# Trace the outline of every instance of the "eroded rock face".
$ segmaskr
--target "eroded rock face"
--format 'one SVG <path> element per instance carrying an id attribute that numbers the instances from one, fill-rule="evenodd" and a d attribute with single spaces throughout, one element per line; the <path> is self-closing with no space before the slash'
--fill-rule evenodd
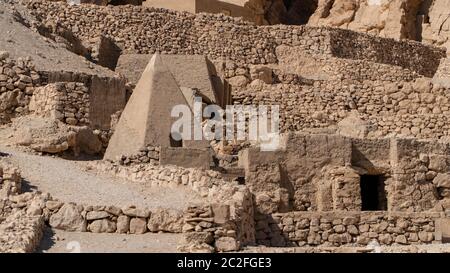
<path id="1" fill-rule="evenodd" d="M 392 1 L 382 0 L 364 0 L 360 1 L 354 0 L 339 0 L 335 1 L 327 0 L 320 0 L 318 4 L 318 8 L 309 20 L 308 24 L 319 26 L 328 26 L 345 28 L 357 31 L 366 32 L 384 37 L 403 39 L 416 39 L 416 27 L 415 23 L 417 14 L 422 0 L 396 0 Z"/>
<path id="2" fill-rule="evenodd" d="M 310 16 L 313 14 L 317 7 L 318 1 L 316 0 L 250 0 L 244 5 L 253 11 L 255 23 L 260 25 L 267 24 L 284 24 L 297 25 L 306 24 Z"/>
<path id="3" fill-rule="evenodd" d="M 316 11 L 309 18 L 308 24 L 312 26 L 328 26 L 349 29 L 356 31 L 364 32 L 383 37 L 398 39 L 407 39 L 420 41 L 439 46 L 450 48 L 450 25 L 449 16 L 447 10 L 450 4 L 450 0 L 319 0 Z"/>

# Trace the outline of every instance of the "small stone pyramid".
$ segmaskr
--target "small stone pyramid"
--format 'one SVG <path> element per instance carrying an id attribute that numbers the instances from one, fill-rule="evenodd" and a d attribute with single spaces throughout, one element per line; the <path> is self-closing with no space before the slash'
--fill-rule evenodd
<path id="1" fill-rule="evenodd" d="M 165 64 L 159 54 L 154 54 L 143 73 L 124 110 L 116 127 L 105 154 L 104 158 L 113 160 L 122 155 L 132 155 L 137 154 L 142 147 L 149 146 L 153 146 L 170 147 L 170 132 L 172 124 L 179 118 L 171 118 L 171 109 L 176 105 L 188 105 L 188 104 L 174 77 Z"/>

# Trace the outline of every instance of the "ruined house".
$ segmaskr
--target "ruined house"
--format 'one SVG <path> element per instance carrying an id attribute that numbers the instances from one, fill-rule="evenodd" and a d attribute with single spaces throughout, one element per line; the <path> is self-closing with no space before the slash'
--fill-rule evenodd
<path id="1" fill-rule="evenodd" d="M 305 16 L 298 25 L 258 26 L 236 18 L 204 14 L 200 15 L 136 6 L 67 5 L 63 3 L 34 0 L 23 7 L 34 19 L 36 46 L 46 48 L 39 34 L 66 47 L 44 51 L 49 57 L 36 56 L 36 67 L 28 60 L 20 58 L 11 43 L 4 43 L 8 53 L 0 54 L 1 117 L 6 129 L 17 125 L 15 118 L 34 116 L 56 120 L 70 132 L 86 126 L 105 148 L 104 159 L 86 167 L 90 171 L 102 172 L 150 187 L 165 186 L 192 190 L 204 204 L 181 210 L 107 206 L 62 202 L 38 195 L 20 195 L 18 174 L 1 171 L 1 194 L 8 197 L 7 208 L 21 207 L 25 213 L 40 217 L 42 223 L 31 222 L 42 232 L 43 222 L 54 228 L 81 232 L 136 234 L 151 232 L 183 233 L 186 240 L 179 249 L 189 252 L 237 251 L 252 246 L 297 247 L 319 252 L 323 246 L 335 250 L 340 247 L 364 248 L 374 242 L 384 247 L 440 245 L 449 241 L 450 141 L 448 65 L 446 48 L 401 39 L 409 36 L 404 25 L 380 30 L 378 36 L 353 31 L 362 11 L 383 10 L 364 3 L 358 8 L 343 2 L 318 1 L 316 15 L 300 10 Z M 172 138 L 170 127 L 173 122 L 170 112 L 174 105 L 185 105 L 192 110 L 193 95 L 201 96 L 205 104 L 230 105 L 278 105 L 280 109 L 280 146 L 272 151 L 263 151 L 258 143 L 233 141 L 213 142 L 178 140 Z M 44 60 L 59 55 L 63 61 L 75 60 L 77 66 L 64 68 L 58 63 L 52 70 Z M 343 10 L 348 11 L 340 25 L 334 16 Z M 33 151 L 60 156 L 61 149 Z M 283 1 L 291 9 L 297 7 L 293 1 Z M 331 28 L 326 26 L 342 26 L 348 22 L 348 29 Z M 31 46 L 22 50 L 28 53 L 37 50 Z M 322 26 L 304 25 L 307 20 Z"/>

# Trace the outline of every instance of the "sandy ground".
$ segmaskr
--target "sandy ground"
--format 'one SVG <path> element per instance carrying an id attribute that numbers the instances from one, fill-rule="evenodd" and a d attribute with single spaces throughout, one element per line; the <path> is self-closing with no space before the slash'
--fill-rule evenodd
<path id="1" fill-rule="evenodd" d="M 176 252 L 176 247 L 181 235 L 179 234 L 165 234 L 167 233 L 156 234 L 148 233 L 141 235 L 106 234 L 102 234 L 75 232 L 68 232 L 47 228 L 41 243 L 36 252 L 43 253 L 171 253 Z"/>
<path id="2" fill-rule="evenodd" d="M 9 52 L 11 57 L 14 58 L 30 56 L 38 69 L 46 71 L 72 71 L 112 77 L 115 73 L 108 69 L 89 62 L 83 57 L 75 54 L 67 50 L 65 45 L 57 43 L 40 35 L 40 34 L 34 31 L 27 26 L 34 19 L 28 14 L 28 10 L 18 4 L 8 4 L 3 0 L 0 3 L 0 31 L 1 35 L 0 44 L 0 50 Z"/>
<path id="3" fill-rule="evenodd" d="M 80 204 L 97 205 L 114 205 L 118 206 L 135 205 L 139 207 L 146 207 L 151 208 L 162 207 L 167 208 L 182 209 L 193 203 L 198 203 L 202 200 L 198 195 L 190 189 L 185 187 L 150 187 L 144 184 L 106 175 L 99 175 L 93 172 L 86 171 L 85 166 L 87 162 L 67 160 L 55 157 L 31 155 L 11 147 L 7 147 L 0 145 L 0 152 L 7 153 L 10 161 L 20 168 L 21 174 L 25 182 L 23 186 L 25 191 L 30 190 L 39 190 L 43 192 L 49 192 L 53 197 L 65 202 L 75 202 Z"/>

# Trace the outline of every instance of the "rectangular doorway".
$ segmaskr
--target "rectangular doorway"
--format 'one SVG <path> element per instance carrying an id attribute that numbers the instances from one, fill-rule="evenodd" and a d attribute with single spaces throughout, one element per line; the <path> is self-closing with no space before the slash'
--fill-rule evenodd
<path id="1" fill-rule="evenodd" d="M 385 180 L 384 176 L 380 175 L 362 175 L 360 181 L 361 194 L 362 208 L 360 208 L 364 211 L 383 211 L 387 210 L 387 199 L 385 187 Z"/>

